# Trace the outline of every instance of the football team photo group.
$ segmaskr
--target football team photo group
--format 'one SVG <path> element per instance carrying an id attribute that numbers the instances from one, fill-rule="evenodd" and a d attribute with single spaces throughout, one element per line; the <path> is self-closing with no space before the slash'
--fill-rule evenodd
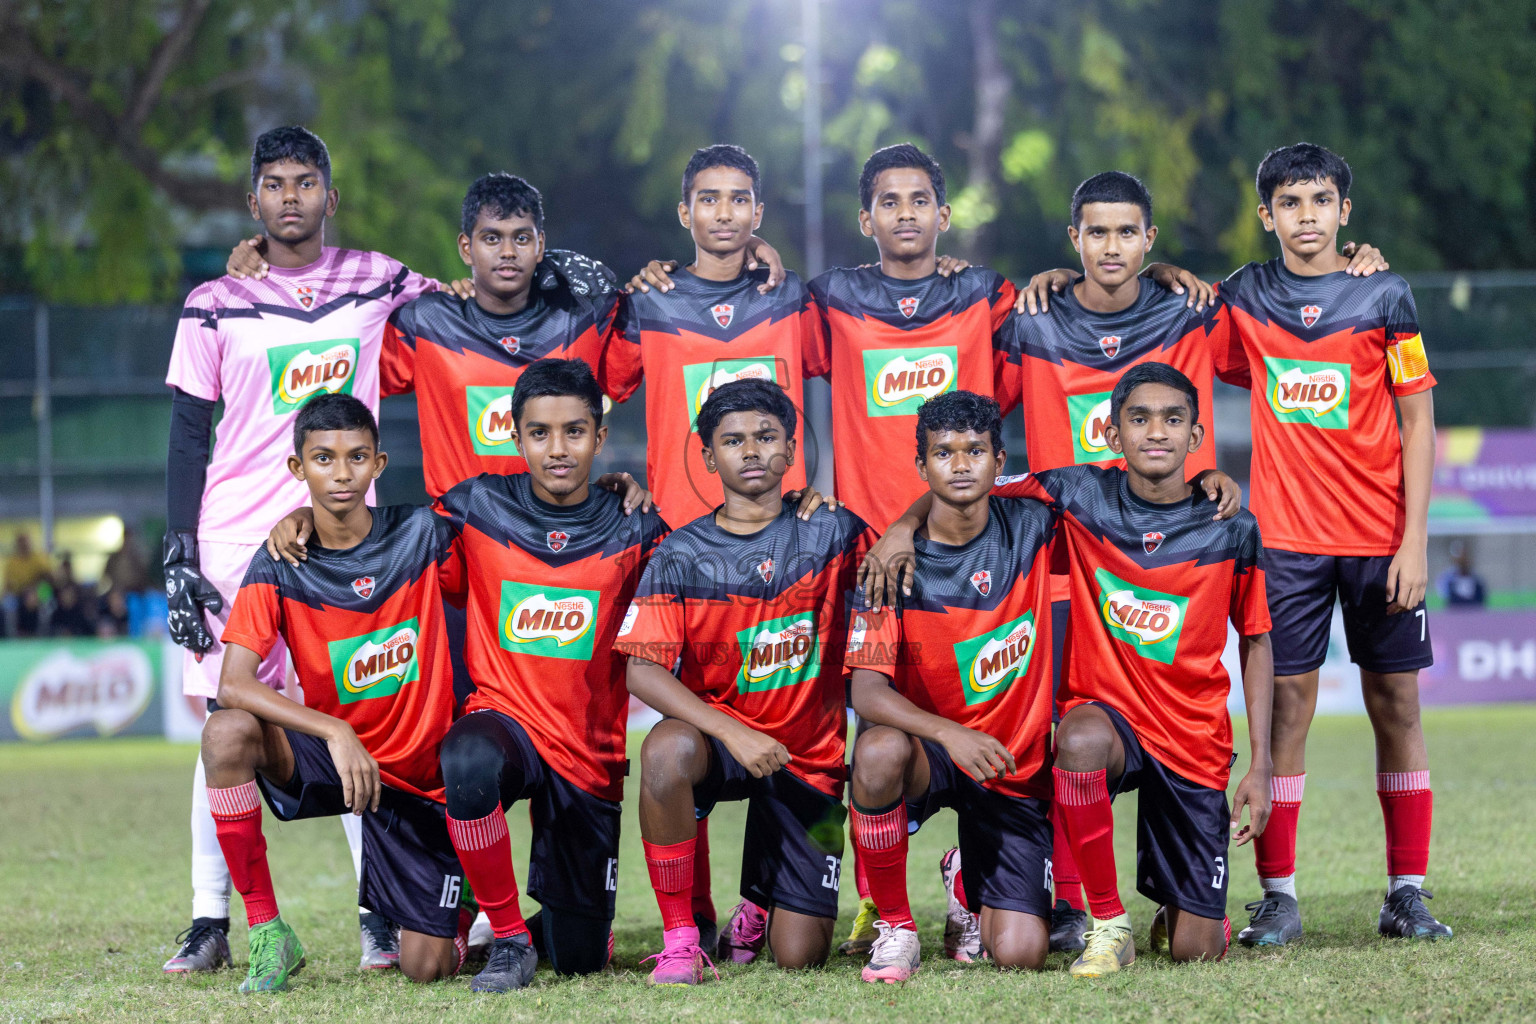
<path id="1" fill-rule="evenodd" d="M 1017 281 L 945 253 L 952 199 L 940 163 L 910 142 L 874 148 L 858 176 L 857 227 L 869 246 L 865 263 L 803 278 L 757 233 L 769 214 L 758 160 L 729 141 L 698 149 L 673 177 L 679 234 L 653 241 L 657 255 L 692 243 L 693 257 L 616 269 L 547 237 L 540 184 L 500 170 L 466 182 L 456 237 L 466 276 L 439 283 L 382 252 L 335 247 L 329 223 L 355 174 L 303 125 L 261 133 L 250 156 L 248 210 L 258 227 L 184 303 L 165 380 L 172 390 L 164 563 L 170 637 L 183 648 L 183 691 L 208 709 L 191 775 L 190 915 L 168 890 L 145 907 L 183 926 L 162 984 L 213 971 L 251 998 L 313 984 L 300 972 L 317 952 L 426 984 L 462 975 L 460 998 L 504 999 L 533 983 L 548 1008 L 581 976 L 618 972 L 657 986 L 731 986 L 747 963 L 795 973 L 852 961 L 847 984 L 893 985 L 890 1014 L 936 976 L 940 958 L 1011 975 L 1022 993 L 1038 971 L 1069 973 L 1075 986 L 1132 985 L 1158 962 L 1181 971 L 1304 947 L 1324 903 L 1374 942 L 1404 945 L 1451 937 L 1458 906 L 1427 891 L 1433 803 L 1418 673 L 1432 664 L 1427 518 L 1436 454 L 1432 375 L 1412 293 L 1382 251 L 1348 232 L 1355 185 L 1346 153 L 1280 137 L 1252 157 L 1246 205 L 1273 258 L 1239 267 L 1217 285 L 1155 257 L 1154 196 L 1138 177 L 1109 165 L 1070 189 L 1070 219 L 1055 224 L 1082 260 Z M 1379 821 L 1361 820 L 1353 854 L 1375 892 L 1320 896 L 1296 863 L 1317 836 L 1304 819 L 1309 739 L 1337 604 L 1373 741 Z M 351 851 L 357 894 L 318 912 L 348 921 L 348 947 L 322 950 L 284 915 L 307 864 L 266 846 L 275 822 L 335 817 Z M 427 505 L 381 505 L 374 488 L 400 438 L 378 408 L 386 395 L 414 396 Z M 642 859 L 654 899 L 638 957 L 615 963 L 621 862 Z M 1252 464 L 1222 465 L 1214 420 L 1217 380 L 1250 393 Z M 643 416 L 644 474 L 617 472 L 604 454 L 613 421 Z M 1116 861 L 1116 813 L 1134 824 L 1134 871 Z M 807 410 L 808 380 L 831 390 L 829 430 Z M 711 871 L 713 840 L 742 850 L 739 870 Z M 914 852 L 920 832 L 942 831 L 938 860 Z M 857 915 L 837 927 L 843 888 L 857 889 Z"/>

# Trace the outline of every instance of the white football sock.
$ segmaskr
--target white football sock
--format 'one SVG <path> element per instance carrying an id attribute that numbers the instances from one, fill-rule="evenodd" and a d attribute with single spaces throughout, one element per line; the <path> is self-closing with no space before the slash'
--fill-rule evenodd
<path id="1" fill-rule="evenodd" d="M 360 886 L 363 848 L 362 831 L 362 821 L 361 816 L 349 813 L 339 816 L 349 847 L 354 867 L 355 875 Z M 368 912 L 366 908 L 359 905 L 359 912 Z"/>
<path id="2" fill-rule="evenodd" d="M 1286 894 L 1293 899 L 1297 898 L 1294 873 L 1287 876 L 1276 878 L 1260 878 L 1261 886 L 1265 892 L 1277 892 Z"/>
<path id="3" fill-rule="evenodd" d="M 1395 875 L 1389 877 L 1389 893 L 1394 891 L 1403 886 L 1408 885 L 1422 889 L 1425 878 L 1423 875 Z"/>
<path id="4" fill-rule="evenodd" d="M 193 917 L 224 919 L 229 917 L 231 885 L 230 875 L 217 836 L 216 825 L 209 809 L 205 770 L 199 755 L 195 767 L 190 823 L 192 844 L 191 875 L 193 890 Z"/>

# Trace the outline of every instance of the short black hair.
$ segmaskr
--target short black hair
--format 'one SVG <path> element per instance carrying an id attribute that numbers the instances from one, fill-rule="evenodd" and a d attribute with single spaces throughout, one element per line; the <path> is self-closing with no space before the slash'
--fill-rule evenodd
<path id="1" fill-rule="evenodd" d="M 1093 203 L 1131 203 L 1140 207 L 1143 217 L 1143 227 L 1150 227 L 1152 220 L 1152 197 L 1143 182 L 1131 174 L 1120 171 L 1109 171 L 1097 174 L 1083 181 L 1073 193 L 1071 203 L 1071 220 L 1073 227 L 1080 228 L 1082 206 Z"/>
<path id="2" fill-rule="evenodd" d="M 590 365 L 583 359 L 544 358 L 531 363 L 517 379 L 513 393 L 511 411 L 514 424 L 520 425 L 524 407 L 529 400 L 539 397 L 576 397 L 586 401 L 594 421 L 594 426 L 601 426 L 603 414 L 601 390 Z"/>
<path id="3" fill-rule="evenodd" d="M 461 215 L 461 227 L 463 235 L 472 236 L 477 218 L 483 213 L 494 219 L 506 219 L 518 214 L 527 215 L 533 222 L 536 230 L 543 232 L 544 214 L 541 193 L 523 178 L 504 172 L 494 172 L 482 176 L 471 185 L 464 198 Z"/>
<path id="4" fill-rule="evenodd" d="M 1276 188 L 1303 182 L 1320 182 L 1330 179 L 1339 191 L 1340 200 L 1347 198 L 1352 179 L 1351 169 L 1343 158 L 1321 146 L 1305 142 L 1271 150 L 1260 163 L 1256 177 L 1256 189 L 1262 204 L 1269 209 Z"/>
<path id="5" fill-rule="evenodd" d="M 1112 391 L 1111 398 L 1110 421 L 1118 427 L 1121 410 L 1132 391 L 1138 386 L 1151 383 L 1164 385 L 1183 392 L 1187 396 L 1190 407 L 1190 419 L 1192 425 L 1199 422 L 1199 399 L 1196 387 L 1187 376 L 1171 365 L 1159 362 L 1145 362 L 1134 365 L 1121 378 Z"/>
<path id="6" fill-rule="evenodd" d="M 379 432 L 376 419 L 365 403 L 351 394 L 325 392 L 308 399 L 300 408 L 295 418 L 293 431 L 295 452 L 302 460 L 304 444 L 309 433 L 317 431 L 365 430 L 371 435 L 376 449 L 379 443 Z"/>
<path id="7" fill-rule="evenodd" d="M 316 134 L 303 126 L 291 125 L 269 130 L 258 137 L 253 148 L 251 163 L 252 190 L 256 188 L 263 167 L 269 164 L 290 161 L 314 167 L 321 173 L 326 188 L 331 187 L 331 162 L 326 145 Z"/>
<path id="8" fill-rule="evenodd" d="M 757 412 L 778 417 L 789 438 L 794 438 L 797 422 L 797 412 L 785 389 L 776 382 L 759 378 L 746 378 L 728 382 L 715 389 L 701 407 L 696 418 L 696 431 L 706 445 L 712 446 L 714 433 L 725 416 L 738 412 Z"/>
<path id="9" fill-rule="evenodd" d="M 750 178 L 754 200 L 760 203 L 762 199 L 762 191 L 760 170 L 757 161 L 741 147 L 733 144 L 715 144 L 695 151 L 685 168 L 682 179 L 682 201 L 686 204 L 690 203 L 696 176 L 701 172 L 710 168 L 721 167 L 733 169 L 743 172 Z"/>
<path id="10" fill-rule="evenodd" d="M 926 459 L 929 432 L 950 431 L 988 433 L 995 453 L 1003 451 L 1002 416 L 998 403 L 989 397 L 965 390 L 956 390 L 928 399 L 918 408 L 916 429 L 917 455 L 920 460 Z"/>
<path id="11" fill-rule="evenodd" d="M 861 209 L 870 210 L 874 199 L 874 186 L 879 174 L 890 169 L 912 168 L 925 172 L 929 177 L 937 203 L 941 206 L 946 203 L 946 190 L 943 172 L 938 162 L 911 143 L 901 143 L 877 150 L 865 162 L 859 180 L 859 189 Z"/>

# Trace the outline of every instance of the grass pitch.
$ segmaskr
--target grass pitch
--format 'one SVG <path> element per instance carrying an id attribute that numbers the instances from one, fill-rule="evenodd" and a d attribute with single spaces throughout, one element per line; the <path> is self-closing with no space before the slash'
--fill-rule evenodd
<path id="1" fill-rule="evenodd" d="M 646 877 L 632 799 L 627 803 L 613 972 L 582 980 L 558 980 L 545 968 L 529 991 L 500 997 L 473 995 L 466 977 L 426 987 L 359 971 L 353 872 L 341 830 L 336 822 L 265 823 L 282 912 L 305 942 L 310 964 L 285 995 L 240 997 L 235 991 L 246 962 L 244 921 L 237 896 L 232 939 L 238 969 L 211 976 L 168 978 L 159 972 L 189 914 L 187 820 L 194 748 L 155 741 L 117 740 L 0 749 L 0 1020 L 373 1021 L 860 1021 L 1081 1021 L 1515 1020 L 1536 1018 L 1536 757 L 1536 705 L 1428 712 L 1426 718 L 1437 803 L 1430 879 L 1434 912 L 1457 930 L 1455 939 L 1435 945 L 1382 941 L 1373 930 L 1384 887 L 1382 823 L 1373 787 L 1372 735 L 1364 718 L 1320 719 L 1313 728 L 1299 862 L 1305 942 L 1286 951 L 1253 952 L 1235 946 L 1226 963 L 1178 966 L 1146 953 L 1115 979 L 1076 982 L 1064 972 L 1068 957 L 1053 954 L 1044 974 L 1003 974 L 986 965 L 960 966 L 941 958 L 943 898 L 936 863 L 955 835 L 952 820 L 940 816 L 913 838 L 911 880 L 914 911 L 923 928 L 925 969 L 905 987 L 861 985 L 856 962 L 838 957 L 824 970 L 789 975 L 768 964 L 721 968 L 722 981 L 693 990 L 647 990 L 639 962 L 659 946 L 660 919 Z M 712 826 L 715 897 L 722 919 L 734 901 L 743 807 L 722 804 Z M 1133 893 L 1133 797 L 1118 802 L 1120 882 L 1143 946 L 1153 907 Z M 1237 929 L 1247 920 L 1241 905 L 1259 895 L 1248 852 L 1235 850 L 1229 910 Z M 851 881 L 844 888 L 838 938 L 845 934 L 857 901 Z M 514 849 L 526 851 L 526 816 L 513 812 Z"/>

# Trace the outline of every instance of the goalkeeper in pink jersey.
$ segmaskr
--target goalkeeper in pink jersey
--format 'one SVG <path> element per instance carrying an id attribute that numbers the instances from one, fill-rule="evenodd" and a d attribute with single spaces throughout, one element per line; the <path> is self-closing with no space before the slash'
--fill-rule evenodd
<path id="1" fill-rule="evenodd" d="M 265 230 L 269 273 L 260 281 L 225 276 L 201 285 L 188 295 L 176 335 L 166 382 L 174 390 L 167 487 L 168 505 L 164 557 L 170 635 L 185 649 L 183 692 L 214 704 L 225 647 L 218 641 L 246 567 L 273 524 L 309 498 L 304 486 L 283 469 L 292 445 L 292 415 L 305 400 L 319 393 L 352 393 L 377 414 L 379 353 L 385 320 L 395 308 L 439 286 L 383 254 L 326 247 L 323 227 L 338 205 L 327 149 L 317 135 L 294 125 L 265 132 L 254 145 L 249 209 Z M 193 922 L 164 968 L 167 973 L 214 970 L 231 962 L 227 938 L 230 881 L 208 806 L 202 761 L 198 761 L 193 789 Z M 362 967 L 387 968 L 397 965 L 398 947 L 392 926 L 379 915 L 361 914 Z M 258 679 L 274 688 L 283 688 L 288 654 L 280 638 L 258 668 Z M 361 840 L 355 816 L 344 817 L 355 869 L 360 868 Z M 216 402 L 225 406 L 216 434 L 211 429 Z"/>

